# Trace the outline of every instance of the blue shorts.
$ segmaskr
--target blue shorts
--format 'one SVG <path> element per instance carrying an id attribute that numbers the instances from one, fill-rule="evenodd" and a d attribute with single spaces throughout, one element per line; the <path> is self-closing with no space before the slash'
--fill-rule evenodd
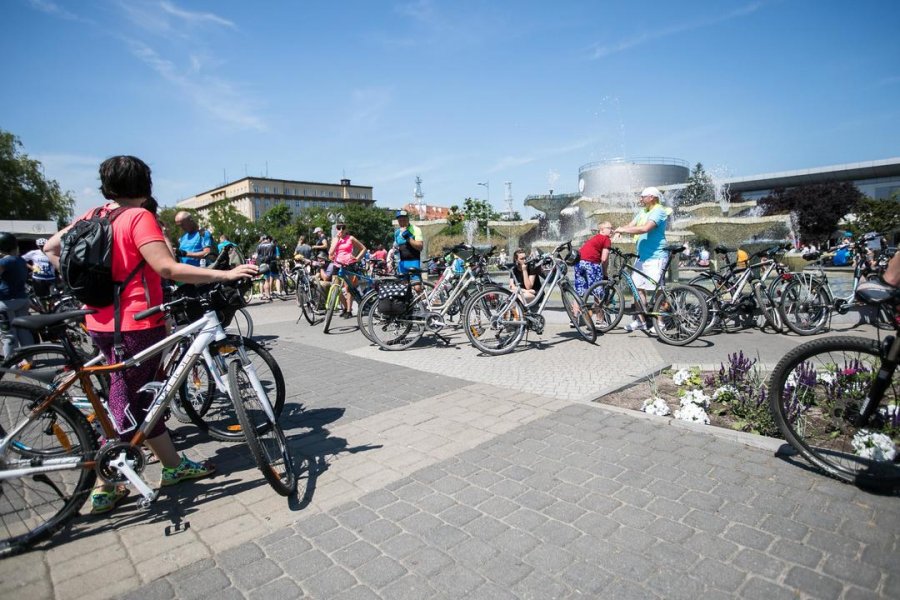
<path id="1" fill-rule="evenodd" d="M 421 270 L 421 260 L 401 260 L 399 263 L 397 272 L 402 275 L 408 273 L 412 270 Z M 409 276 L 411 281 L 421 281 L 421 276 L 418 272 Z"/>

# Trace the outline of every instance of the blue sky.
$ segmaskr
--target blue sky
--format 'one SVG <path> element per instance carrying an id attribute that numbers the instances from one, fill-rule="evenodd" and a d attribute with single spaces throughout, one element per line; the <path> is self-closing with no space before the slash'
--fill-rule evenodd
<path id="1" fill-rule="evenodd" d="M 411 200 L 416 175 L 422 176 L 426 202 L 448 206 L 487 192 L 478 182 L 490 182 L 491 203 L 501 210 L 508 180 L 519 211 L 527 194 L 576 192 L 578 167 L 588 162 L 620 156 L 667 156 L 702 163 L 718 175 L 738 176 L 900 156 L 900 3 L 894 0 L 650 1 L 436 1 L 244 2 L 224 0 L 6 0 L 1 4 L 4 94 L 0 94 L 0 127 L 21 137 L 26 152 L 44 163 L 46 174 L 77 195 L 79 211 L 99 202 L 97 165 L 111 154 L 135 154 L 152 165 L 156 197 L 165 205 L 249 174 L 330 183 L 347 176 L 355 183 L 373 186 L 378 205 L 395 207 Z"/>

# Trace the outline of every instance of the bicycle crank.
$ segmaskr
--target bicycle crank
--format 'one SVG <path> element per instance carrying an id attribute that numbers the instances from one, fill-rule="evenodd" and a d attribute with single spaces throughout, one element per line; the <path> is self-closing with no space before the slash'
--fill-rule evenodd
<path id="1" fill-rule="evenodd" d="M 432 331 L 436 333 L 442 330 L 446 326 L 446 322 L 441 314 L 436 312 L 430 312 L 425 315 L 425 322 L 427 327 Z"/>
<path id="2" fill-rule="evenodd" d="M 157 498 L 159 492 L 152 489 L 140 476 L 146 465 L 146 458 L 141 448 L 132 446 L 125 442 L 108 442 L 98 453 L 96 459 L 96 471 L 101 480 L 108 484 L 115 485 L 126 481 L 134 486 L 142 497 L 138 501 L 139 506 L 146 509 Z"/>

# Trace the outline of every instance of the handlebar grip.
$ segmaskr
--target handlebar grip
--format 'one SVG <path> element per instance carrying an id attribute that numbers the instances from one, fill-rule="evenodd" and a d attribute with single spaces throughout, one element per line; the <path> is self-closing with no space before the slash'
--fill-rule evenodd
<path id="1" fill-rule="evenodd" d="M 134 320 L 142 320 L 155 314 L 162 312 L 163 308 L 163 305 L 158 305 L 137 313 L 133 316 Z"/>

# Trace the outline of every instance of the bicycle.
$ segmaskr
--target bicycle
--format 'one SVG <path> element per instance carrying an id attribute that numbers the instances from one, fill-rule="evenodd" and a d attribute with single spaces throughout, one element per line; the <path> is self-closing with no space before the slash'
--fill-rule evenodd
<path id="1" fill-rule="evenodd" d="M 790 245 L 780 244 L 757 252 L 749 256 L 746 261 L 737 261 L 728 263 L 719 272 L 705 273 L 690 280 L 688 284 L 696 287 L 705 298 L 709 316 L 703 332 L 719 329 L 725 332 L 729 332 L 729 321 L 737 323 L 759 311 L 764 319 L 762 327 L 769 326 L 778 333 L 783 330 L 782 315 L 775 298 L 787 268 L 777 259 L 777 255 L 785 251 Z M 716 247 L 716 253 L 726 255 L 734 249 L 722 247 Z M 767 287 L 765 283 L 773 272 L 776 276 Z M 749 284 L 750 291 L 744 292 Z"/>
<path id="2" fill-rule="evenodd" d="M 835 298 L 826 273 L 823 268 L 822 252 L 807 253 L 801 257 L 810 262 L 810 272 L 804 271 L 790 274 L 786 278 L 786 285 L 782 291 L 779 307 L 787 327 L 799 335 L 811 335 L 819 333 L 828 328 L 833 313 L 846 314 L 850 309 L 862 306 L 864 303 L 855 299 L 855 295 L 860 283 L 877 276 L 883 271 L 883 267 L 872 267 L 869 263 L 866 244 L 881 234 L 869 234 L 859 239 L 854 245 L 854 270 L 851 290 L 846 297 Z M 875 323 L 876 327 L 891 327 L 892 316 L 886 306 L 878 304 Z"/>
<path id="3" fill-rule="evenodd" d="M 769 384 L 769 403 L 776 423 L 787 441 L 809 462 L 834 478 L 865 487 L 896 489 L 900 484 L 900 390 L 894 378 L 900 354 L 900 322 L 896 313 L 900 300 L 900 291 L 880 282 L 870 282 L 858 287 L 859 302 L 889 309 L 893 317 L 894 334 L 882 340 L 848 336 L 830 337 L 812 340 L 798 346 L 781 359 L 772 373 Z"/>
<path id="4" fill-rule="evenodd" d="M 684 250 L 683 246 L 671 245 L 665 248 L 667 255 L 658 281 L 632 266 L 628 261 L 638 258 L 635 254 L 625 253 L 614 247 L 609 250 L 621 260 L 621 267 L 615 274 L 592 285 L 586 292 L 583 298 L 594 320 L 593 324 L 600 332 L 605 333 L 615 328 L 625 312 L 623 279 L 633 297 L 637 314 L 644 316 L 648 323 L 652 323 L 658 338 L 667 344 L 681 346 L 693 342 L 703 333 L 708 317 L 707 305 L 703 296 L 694 286 L 665 282 L 667 272 L 674 256 Z M 641 299 L 632 276 L 635 272 L 655 286 L 646 305 Z"/>
<path id="5" fill-rule="evenodd" d="M 468 339 L 478 350 L 491 355 L 503 355 L 513 351 L 529 330 L 541 334 L 545 325 L 543 314 L 551 295 L 558 285 L 563 306 L 578 335 L 587 342 L 594 343 L 597 333 L 589 308 L 575 292 L 573 286 L 566 276 L 568 266 L 574 266 L 579 260 L 578 252 L 572 250 L 570 241 L 560 245 L 550 253 L 529 261 L 529 267 L 538 266 L 547 272 L 541 288 L 530 302 L 525 303 L 513 273 L 515 262 L 505 266 L 513 283 L 513 290 L 503 288 L 487 289 L 472 295 L 463 310 L 463 324 Z M 564 249 L 568 252 L 565 259 L 560 255 Z"/>
<path id="6" fill-rule="evenodd" d="M 323 332 L 328 334 L 335 309 L 339 306 L 345 282 L 348 291 L 359 307 L 363 294 L 359 287 L 366 289 L 374 284 L 375 278 L 367 274 L 364 266 L 358 263 L 353 265 L 339 265 L 336 273 L 332 275 L 331 284 L 328 290 L 325 301 L 324 325 Z M 359 308 L 357 313 L 359 317 Z"/>
<path id="7" fill-rule="evenodd" d="M 468 257 L 465 269 L 459 274 L 452 261 L 448 261 L 436 283 L 420 282 L 421 291 L 413 292 L 412 273 L 400 277 L 406 279 L 406 294 L 395 310 L 388 313 L 379 308 L 381 292 L 379 286 L 364 297 L 360 305 L 360 315 L 366 314 L 364 333 L 368 332 L 367 338 L 385 350 L 397 351 L 406 349 L 414 345 L 428 330 L 449 346 L 449 339 L 439 333 L 447 326 L 449 318 L 460 312 L 462 306 L 472 294 L 487 289 L 500 289 L 487 275 L 486 268 L 495 246 L 481 252 L 471 246 L 458 245 L 450 249 L 454 254 L 462 254 Z"/>
<path id="8" fill-rule="evenodd" d="M 53 387 L 0 380 L 0 476 L 5 502 L 0 507 L 0 516 L 5 530 L 0 545 L 0 556 L 15 553 L 55 532 L 73 517 L 90 492 L 97 476 L 110 485 L 129 481 L 139 492 L 138 506 L 148 509 L 159 495 L 141 476 L 147 462 L 140 446 L 173 399 L 182 382 L 212 342 L 225 337 L 217 311 L 228 312 L 241 297 L 232 287 L 216 286 L 198 303 L 203 313 L 200 318 L 138 354 L 112 365 L 78 366 Z M 281 495 L 293 494 L 297 483 L 291 454 L 269 399 L 253 367 L 239 349 L 227 361 L 228 390 L 251 452 L 266 481 Z M 120 432 L 92 383 L 92 374 L 121 371 L 157 355 L 191 336 L 190 346 L 164 381 L 147 383 L 142 390 L 155 396 L 141 424 L 132 415 Z M 70 403 L 66 393 L 77 380 L 86 394 L 107 443 L 100 447 L 94 431 L 83 414 Z M 15 319 L 17 326 L 32 328 L 83 316 L 89 311 Z M 170 309 L 173 303 L 165 303 L 134 315 L 139 320 Z M 63 341 L 73 363 L 78 363 L 77 353 L 70 342 Z M 130 431 L 134 432 L 129 442 L 111 441 Z M 191 303 L 186 298 L 176 303 Z"/>

